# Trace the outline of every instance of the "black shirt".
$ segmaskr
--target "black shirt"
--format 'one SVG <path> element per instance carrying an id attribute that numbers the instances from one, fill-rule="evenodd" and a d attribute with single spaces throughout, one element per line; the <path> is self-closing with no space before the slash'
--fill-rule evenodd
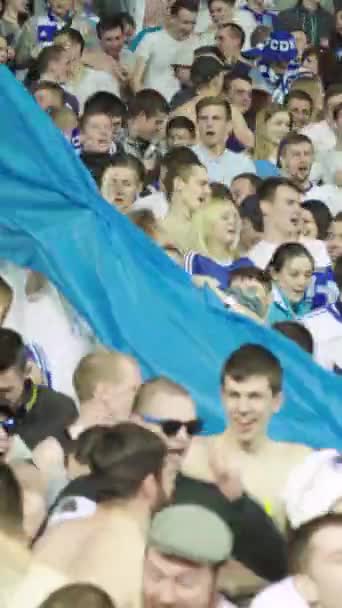
<path id="1" fill-rule="evenodd" d="M 18 410 L 15 417 L 16 421 L 16 432 L 30 449 L 33 449 L 43 440 L 51 436 L 56 437 L 62 444 L 61 437 L 63 436 L 65 428 L 74 422 L 77 417 L 77 410 L 74 401 L 69 397 L 44 386 L 37 386 L 30 382 L 26 382 L 23 400 L 23 403 Z"/>
<path id="2" fill-rule="evenodd" d="M 193 479 L 180 474 L 177 476 L 176 487 L 173 502 L 177 504 L 198 504 L 213 511 L 224 520 L 233 532 L 234 540 L 233 554 L 235 559 L 245 565 L 260 577 L 273 582 L 280 580 L 287 576 L 287 553 L 286 544 L 284 539 L 269 516 L 265 512 L 261 506 L 248 496 L 244 494 L 240 499 L 230 502 L 221 492 L 215 484 Z"/>

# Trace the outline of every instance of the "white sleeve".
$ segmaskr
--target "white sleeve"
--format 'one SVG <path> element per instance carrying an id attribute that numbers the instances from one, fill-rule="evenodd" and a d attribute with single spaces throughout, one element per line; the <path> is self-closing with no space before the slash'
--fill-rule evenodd
<path id="1" fill-rule="evenodd" d="M 97 75 L 96 79 L 97 91 L 103 91 L 108 92 L 120 97 L 120 89 L 118 81 L 114 77 L 104 72 Z"/>
<path id="2" fill-rule="evenodd" d="M 153 31 L 145 36 L 138 46 L 135 52 L 135 56 L 138 58 L 142 58 L 146 63 L 150 58 L 154 47 L 155 37 Z"/>

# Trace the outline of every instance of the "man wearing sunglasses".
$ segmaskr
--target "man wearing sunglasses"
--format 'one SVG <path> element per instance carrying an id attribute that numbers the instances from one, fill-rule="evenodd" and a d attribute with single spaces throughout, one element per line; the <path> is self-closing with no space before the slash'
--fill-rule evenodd
<path id="1" fill-rule="evenodd" d="M 228 463 L 213 463 L 211 483 L 202 480 L 206 476 L 184 475 L 180 472 L 192 443 L 197 443 L 201 438 L 193 438 L 201 432 L 201 422 L 196 416 L 195 406 L 188 392 L 178 385 L 165 378 L 156 378 L 142 385 L 139 389 L 133 405 L 133 417 L 142 424 L 160 435 L 168 446 L 168 455 L 164 481 L 164 489 L 176 504 L 199 504 L 216 512 L 231 528 L 235 537 L 234 556 L 259 576 L 275 581 L 286 575 L 286 551 L 285 544 L 280 534 L 262 507 L 245 493 L 238 473 L 234 472 Z"/>
<path id="2" fill-rule="evenodd" d="M 202 427 L 202 421 L 196 417 L 195 405 L 189 393 L 179 385 L 165 378 L 157 378 L 144 383 L 139 389 L 133 405 L 133 417 L 137 417 L 137 421 L 161 436 L 167 446 L 168 452 L 167 460 L 164 472 L 164 488 L 168 495 L 172 493 L 176 476 L 189 449 L 193 435 L 200 434 Z"/>

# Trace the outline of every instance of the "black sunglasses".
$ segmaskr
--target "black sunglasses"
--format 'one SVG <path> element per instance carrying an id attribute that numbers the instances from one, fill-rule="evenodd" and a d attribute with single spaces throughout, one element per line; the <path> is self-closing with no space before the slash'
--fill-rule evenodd
<path id="1" fill-rule="evenodd" d="M 143 420 L 147 422 L 159 425 L 162 429 L 165 435 L 170 437 L 177 435 L 179 431 L 183 428 L 185 428 L 189 436 L 193 436 L 198 434 L 202 431 L 203 423 L 201 419 L 195 419 L 185 422 L 177 420 L 169 419 L 163 419 L 157 418 L 152 416 L 144 415 Z"/>

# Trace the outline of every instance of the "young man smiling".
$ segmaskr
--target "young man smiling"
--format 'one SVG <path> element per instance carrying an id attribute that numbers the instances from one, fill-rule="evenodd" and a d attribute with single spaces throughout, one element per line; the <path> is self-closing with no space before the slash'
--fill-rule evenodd
<path id="1" fill-rule="evenodd" d="M 310 450 L 306 446 L 272 441 L 268 436 L 268 427 L 272 416 L 280 410 L 283 399 L 283 372 L 279 361 L 270 351 L 259 345 L 251 344 L 244 344 L 229 357 L 223 367 L 221 378 L 221 393 L 230 424 L 223 434 L 210 438 L 200 438 L 193 440 L 188 456 L 183 468 L 184 474 L 207 481 L 213 481 L 215 466 L 225 466 L 229 462 L 231 467 L 238 471 L 245 491 L 258 502 L 273 519 L 281 531 L 285 532 L 285 516 L 282 498 L 283 488 L 292 469 L 303 460 Z M 240 564 L 236 563 L 233 571 L 227 570 L 222 580 L 225 591 L 234 593 L 234 598 L 253 593 L 264 584 L 250 575 Z"/>

